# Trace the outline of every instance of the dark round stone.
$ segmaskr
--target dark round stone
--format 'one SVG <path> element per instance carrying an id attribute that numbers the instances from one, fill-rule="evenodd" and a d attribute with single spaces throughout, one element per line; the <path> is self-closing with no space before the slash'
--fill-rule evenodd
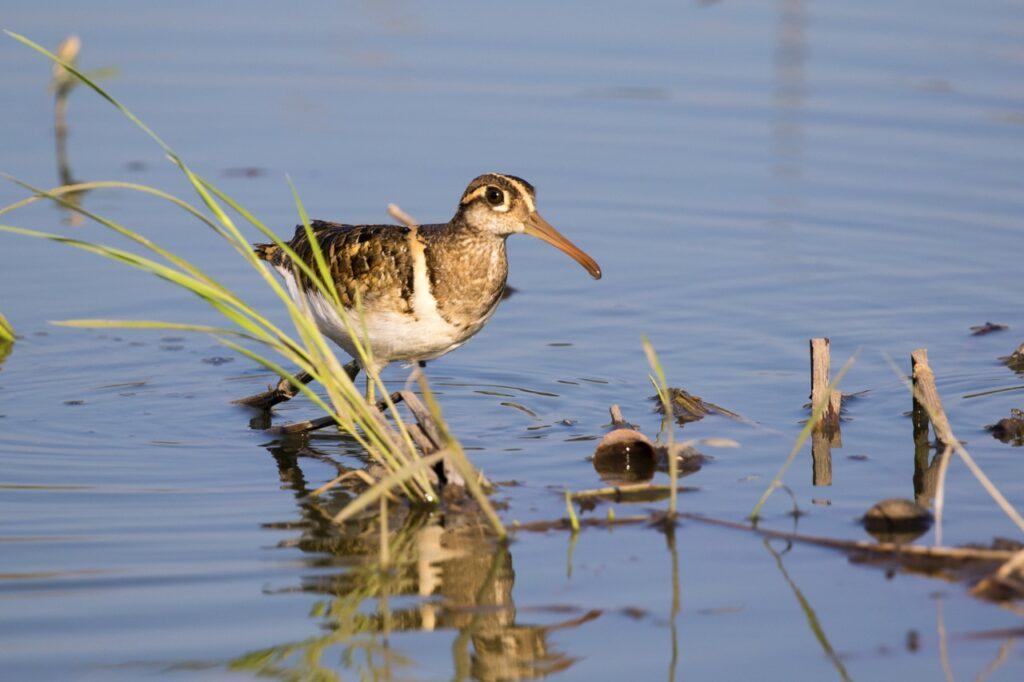
<path id="1" fill-rule="evenodd" d="M 904 543 L 914 540 L 929 529 L 932 523 L 932 515 L 929 510 L 913 501 L 900 498 L 890 498 L 877 503 L 869 509 L 862 520 L 866 530 L 881 542 L 891 542 Z"/>

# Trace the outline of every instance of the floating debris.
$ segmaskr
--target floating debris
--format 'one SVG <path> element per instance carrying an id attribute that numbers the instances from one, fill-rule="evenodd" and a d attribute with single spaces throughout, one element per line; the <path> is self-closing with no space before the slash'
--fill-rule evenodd
<path id="1" fill-rule="evenodd" d="M 499 403 L 499 405 L 509 407 L 520 411 L 534 418 L 539 418 L 537 413 L 528 408 L 521 404 L 509 401 L 504 401 Z"/>
<path id="2" fill-rule="evenodd" d="M 656 470 L 656 457 L 653 445 L 642 433 L 628 429 L 617 429 L 606 434 L 596 449 L 592 461 L 594 468 L 603 481 L 617 485 L 648 481 L 652 479 Z"/>
<path id="3" fill-rule="evenodd" d="M 718 405 L 705 401 L 698 396 L 692 394 L 681 388 L 669 387 L 668 392 L 674 416 L 680 427 L 690 422 L 698 421 L 710 414 L 718 414 L 739 421 L 746 421 L 742 416 Z M 648 398 L 656 403 L 655 410 L 660 414 L 664 414 L 664 409 L 657 395 Z"/>
<path id="4" fill-rule="evenodd" d="M 1024 411 L 1015 408 L 1010 410 L 1010 416 L 1002 419 L 997 423 L 985 426 L 985 429 L 991 433 L 993 437 L 1005 443 L 1011 443 L 1015 446 L 1019 446 L 1024 445 Z"/>
<path id="5" fill-rule="evenodd" d="M 212 357 L 204 358 L 200 361 L 206 364 L 217 366 L 232 362 L 234 359 L 233 357 L 219 356 L 214 356 Z"/>
<path id="6" fill-rule="evenodd" d="M 889 498 L 878 503 L 871 507 L 862 519 L 865 529 L 880 542 L 899 544 L 905 544 L 917 538 L 930 528 L 932 521 L 932 515 L 926 508 L 913 501 L 900 498 Z"/>
<path id="7" fill-rule="evenodd" d="M 678 475 L 682 477 L 699 471 L 704 465 L 714 458 L 704 454 L 694 448 L 691 442 L 673 444 L 672 452 L 675 456 L 678 468 Z M 668 461 L 669 453 L 669 447 L 660 446 L 655 450 L 658 457 L 658 469 L 668 473 L 669 465 Z M 713 442 L 720 439 L 703 439 L 699 442 L 705 442 L 714 447 L 736 447 L 732 444 L 718 446 Z"/>
<path id="8" fill-rule="evenodd" d="M 1008 356 L 1004 356 L 999 358 L 1003 363 L 1013 371 L 1019 373 L 1024 372 L 1024 343 L 1023 343 Z"/>
<path id="9" fill-rule="evenodd" d="M 253 178 L 260 177 L 266 174 L 266 169 L 253 166 L 246 166 L 244 167 L 234 167 L 225 169 L 223 172 L 224 177 L 245 178 Z"/>
<path id="10" fill-rule="evenodd" d="M 994 332 L 1008 330 L 1009 326 L 1002 324 L 994 323 L 987 321 L 982 325 L 974 326 L 970 327 L 971 335 L 976 336 L 985 335 Z"/>
<path id="11" fill-rule="evenodd" d="M 656 470 L 657 458 L 654 445 L 647 436 L 633 428 L 631 424 L 624 418 L 618 405 L 613 405 L 610 409 L 613 430 L 606 434 L 596 448 L 592 461 L 595 469 L 603 481 L 616 485 L 651 481 Z"/>

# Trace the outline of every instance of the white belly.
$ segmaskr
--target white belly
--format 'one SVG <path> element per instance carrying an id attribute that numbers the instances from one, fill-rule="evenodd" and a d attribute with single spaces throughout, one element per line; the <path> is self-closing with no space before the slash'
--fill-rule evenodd
<path id="1" fill-rule="evenodd" d="M 414 361 L 434 359 L 463 344 L 482 324 L 471 330 L 461 330 L 447 322 L 439 313 L 425 276 L 421 286 L 420 278 L 416 277 L 413 301 L 413 314 L 375 309 L 370 301 L 364 310 L 365 334 L 375 361 L 381 366 L 393 361 Z M 321 331 L 353 357 L 359 358 L 348 329 L 354 330 L 362 340 L 362 327 L 357 312 L 346 309 L 340 312 L 320 293 L 305 294 L 298 289 L 294 276 L 286 268 L 275 268 L 282 275 L 292 299 L 301 305 L 306 301 L 312 316 Z"/>

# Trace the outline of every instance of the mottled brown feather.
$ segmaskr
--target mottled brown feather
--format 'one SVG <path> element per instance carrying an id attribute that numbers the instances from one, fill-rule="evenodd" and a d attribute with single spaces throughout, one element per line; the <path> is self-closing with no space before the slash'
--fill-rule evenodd
<path id="1" fill-rule="evenodd" d="M 395 225 L 350 225 L 314 220 L 310 224 L 327 264 L 342 303 L 347 308 L 353 308 L 358 295 L 366 309 L 382 309 L 410 313 L 413 290 L 413 268 L 408 246 L 408 228 Z M 295 275 L 302 289 L 308 291 L 313 288 L 308 278 L 296 268 L 290 266 L 289 257 L 275 244 L 257 244 L 255 249 L 258 256 L 276 266 L 285 267 Z M 308 265 L 315 271 L 316 261 L 304 227 L 299 225 L 288 245 Z"/>
<path id="2" fill-rule="evenodd" d="M 433 295 L 436 299 L 439 313 L 450 323 L 472 333 L 479 329 L 500 300 L 506 283 L 508 268 L 504 238 L 470 229 L 457 223 L 445 230 L 424 230 L 421 234 L 424 239 L 427 270 Z"/>
<path id="3" fill-rule="evenodd" d="M 420 226 L 417 236 L 423 246 L 431 292 L 437 302 L 438 311 L 444 319 L 471 335 L 479 329 L 500 300 L 506 281 L 508 269 L 504 238 L 472 229 L 457 217 L 449 224 Z M 317 220 L 310 223 L 328 265 L 342 304 L 349 308 L 354 308 L 357 292 L 367 310 L 383 310 L 413 314 L 414 278 L 413 261 L 409 249 L 410 229 L 396 225 L 347 225 Z M 303 261 L 315 270 L 315 258 L 303 226 L 299 225 L 289 245 Z M 286 267 L 294 273 L 287 256 L 275 244 L 257 244 L 255 249 L 258 256 L 278 267 Z M 304 290 L 312 289 L 308 279 L 300 272 L 295 274 Z"/>

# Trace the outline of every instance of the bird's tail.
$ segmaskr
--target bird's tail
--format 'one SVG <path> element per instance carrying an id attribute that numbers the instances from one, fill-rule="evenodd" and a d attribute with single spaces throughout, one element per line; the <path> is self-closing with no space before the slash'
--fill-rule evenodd
<path id="1" fill-rule="evenodd" d="M 273 243 L 264 243 L 260 244 L 253 244 L 254 252 L 257 257 L 272 264 L 277 264 L 281 258 L 281 250 L 279 246 Z"/>

